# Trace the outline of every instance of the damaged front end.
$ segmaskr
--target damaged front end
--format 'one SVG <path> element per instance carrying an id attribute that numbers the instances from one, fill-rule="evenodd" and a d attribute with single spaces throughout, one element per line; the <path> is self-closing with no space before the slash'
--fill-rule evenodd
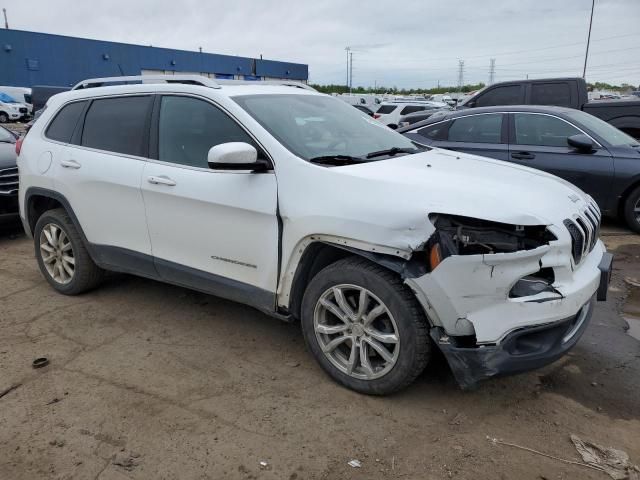
<path id="1" fill-rule="evenodd" d="M 514 225 L 459 216 L 434 214 L 430 219 L 436 230 L 426 243 L 424 253 L 427 257 L 428 272 L 418 277 L 405 279 L 423 306 L 432 323 L 431 336 L 444 354 L 459 384 L 464 388 L 471 388 L 480 380 L 494 376 L 515 373 L 539 367 L 556 360 L 575 344 L 586 327 L 591 314 L 594 295 L 600 282 L 600 263 L 606 254 L 600 241 L 585 255 L 580 265 L 575 265 L 571 256 L 571 237 L 562 227 L 541 225 Z"/>

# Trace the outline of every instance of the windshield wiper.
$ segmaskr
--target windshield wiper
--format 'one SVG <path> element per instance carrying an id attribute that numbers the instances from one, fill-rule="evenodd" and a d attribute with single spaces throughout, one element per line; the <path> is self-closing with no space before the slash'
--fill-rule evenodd
<path id="1" fill-rule="evenodd" d="M 336 155 L 327 155 L 315 157 L 309 159 L 310 162 L 319 164 L 324 165 L 334 165 L 336 166 L 353 164 L 364 163 L 368 161 L 364 158 L 347 155 L 338 154 Z"/>
<path id="2" fill-rule="evenodd" d="M 417 148 L 409 148 L 393 147 L 385 150 L 375 151 L 370 153 L 366 155 L 367 160 L 368 159 L 376 157 L 388 155 L 389 156 L 394 156 L 400 153 L 404 153 L 411 154 L 416 153 L 422 151 Z"/>

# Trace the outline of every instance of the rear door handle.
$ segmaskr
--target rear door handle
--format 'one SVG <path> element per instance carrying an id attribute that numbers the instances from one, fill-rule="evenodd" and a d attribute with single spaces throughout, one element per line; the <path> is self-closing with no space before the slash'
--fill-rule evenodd
<path id="1" fill-rule="evenodd" d="M 520 151 L 522 152 L 515 152 L 511 153 L 511 157 L 515 159 L 527 159 L 525 160 L 535 159 L 535 154 L 528 152 Z"/>
<path id="2" fill-rule="evenodd" d="M 176 182 L 168 177 L 166 176 L 149 176 L 147 180 L 148 180 L 149 183 L 157 185 L 175 186 Z"/>
<path id="3" fill-rule="evenodd" d="M 73 169 L 77 169 L 81 168 L 81 164 L 74 160 L 62 160 L 60 163 L 62 167 L 67 168 Z"/>

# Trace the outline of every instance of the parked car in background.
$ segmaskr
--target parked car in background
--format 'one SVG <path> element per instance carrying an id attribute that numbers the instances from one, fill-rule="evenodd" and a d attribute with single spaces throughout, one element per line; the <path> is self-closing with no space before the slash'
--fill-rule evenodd
<path id="1" fill-rule="evenodd" d="M 382 102 L 380 96 L 372 94 L 341 94 L 336 97 L 353 106 L 361 106 L 366 107 L 374 111 L 379 107 Z"/>
<path id="2" fill-rule="evenodd" d="M 32 88 L 32 96 L 33 108 L 34 116 L 40 110 L 45 107 L 46 103 L 50 97 L 58 93 L 62 93 L 71 89 L 68 87 L 50 86 L 40 85 L 34 85 Z"/>
<path id="3" fill-rule="evenodd" d="M 368 106 L 360 105 L 353 105 L 354 107 L 367 115 L 373 117 L 374 115 L 374 111 L 367 107 Z"/>
<path id="4" fill-rule="evenodd" d="M 398 128 L 405 127 L 412 124 L 425 120 L 434 116 L 443 115 L 447 112 L 451 111 L 451 108 L 435 108 L 431 110 L 425 110 L 401 116 L 398 123 Z"/>
<path id="5" fill-rule="evenodd" d="M 54 96 L 26 136 L 19 151 L 21 217 L 27 234 L 33 238 L 36 258 L 43 277 L 57 292 L 74 296 L 97 286 L 106 270 L 117 270 L 183 286 L 248 304 L 280 319 L 299 320 L 307 347 L 322 368 L 340 384 L 362 393 L 381 395 L 404 389 L 424 370 L 435 347 L 443 351 L 459 383 L 467 388 L 488 377 L 536 368 L 556 360 L 575 345 L 587 327 L 596 299 L 605 300 L 612 258 L 596 235 L 601 217 L 594 200 L 570 184 L 528 168 L 422 147 L 373 121 L 343 102 L 300 84 L 217 82 L 204 77 L 175 75 L 86 80 L 69 92 Z M 113 85 L 143 79 L 145 84 Z"/>
<path id="6" fill-rule="evenodd" d="M 11 216 L 16 216 L 18 213 L 18 187 L 19 183 L 18 170 L 16 164 L 16 156 L 15 145 L 18 139 L 18 135 L 0 126 L 0 218 Z"/>
<path id="7" fill-rule="evenodd" d="M 32 93 L 31 88 L 21 87 L 4 86 L 0 86 L 0 93 L 4 93 L 14 99 L 16 102 L 24 104 L 27 108 L 28 117 L 31 117 L 33 114 L 33 109 L 31 93 Z"/>
<path id="8" fill-rule="evenodd" d="M 471 108 L 504 105 L 543 105 L 567 107 L 584 111 L 598 117 L 635 138 L 640 140 L 640 101 L 608 100 L 599 100 L 589 101 L 587 86 L 585 80 L 581 78 L 551 78 L 544 79 L 512 81 L 496 83 L 481 90 L 458 105 L 458 108 Z"/>
<path id="9" fill-rule="evenodd" d="M 0 123 L 6 123 L 12 121 L 17 121 L 23 119 L 27 119 L 29 115 L 28 112 L 28 107 L 24 104 L 18 102 L 10 96 L 0 92 Z"/>
<path id="10" fill-rule="evenodd" d="M 395 101 L 383 102 L 374 114 L 374 118 L 393 129 L 399 128 L 398 127 L 401 116 L 417 112 L 430 111 L 434 111 L 442 109 L 450 108 L 447 104 L 439 102 L 404 100 L 393 100 Z"/>
<path id="11" fill-rule="evenodd" d="M 604 215 L 622 217 L 632 230 L 640 233 L 640 145 L 638 141 L 611 125 L 589 114 L 569 108 L 536 106 L 502 106 L 478 108 L 451 112 L 441 117 L 420 122 L 398 130 L 409 138 L 422 144 L 503 160 L 546 171 L 564 179 L 577 186 L 595 199 Z"/>

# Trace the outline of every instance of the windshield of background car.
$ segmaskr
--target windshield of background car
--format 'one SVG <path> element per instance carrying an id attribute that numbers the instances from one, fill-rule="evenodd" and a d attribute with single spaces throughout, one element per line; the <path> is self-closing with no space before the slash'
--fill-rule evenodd
<path id="1" fill-rule="evenodd" d="M 0 93 L 0 102 L 7 103 L 17 103 L 12 97 L 4 93 Z"/>
<path id="2" fill-rule="evenodd" d="M 630 136 L 608 123 L 594 116 L 577 110 L 569 112 L 566 114 L 570 119 L 574 120 L 594 133 L 602 138 L 612 146 L 637 145 L 639 142 Z"/>
<path id="3" fill-rule="evenodd" d="M 398 148 L 414 149 L 415 145 L 407 138 L 360 112 L 341 100 L 322 95 L 281 94 L 283 95 L 251 95 L 234 97 L 234 100 L 291 152 L 306 160 L 322 156 L 345 155 L 355 157 L 365 157 L 369 152 Z"/>

